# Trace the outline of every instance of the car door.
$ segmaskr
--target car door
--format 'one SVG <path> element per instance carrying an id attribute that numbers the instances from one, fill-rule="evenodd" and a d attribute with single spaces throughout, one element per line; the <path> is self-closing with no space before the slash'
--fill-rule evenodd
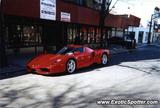
<path id="1" fill-rule="evenodd" d="M 80 68 L 87 66 L 86 65 L 86 58 L 84 50 L 84 47 L 79 47 L 81 48 L 76 48 L 76 50 L 74 52 L 75 58 L 76 56 L 77 67 Z"/>
<path id="2" fill-rule="evenodd" d="M 82 47 L 78 48 L 74 51 L 77 52 L 77 51 L 80 52 L 76 54 L 76 57 L 78 68 L 86 67 L 92 64 L 94 60 L 93 52 L 95 52 L 93 50 L 87 47 Z"/>
<path id="3" fill-rule="evenodd" d="M 85 61 L 85 65 L 88 66 L 92 64 L 93 64 L 94 58 L 94 50 L 91 49 L 87 47 L 85 47 L 84 53 Z"/>

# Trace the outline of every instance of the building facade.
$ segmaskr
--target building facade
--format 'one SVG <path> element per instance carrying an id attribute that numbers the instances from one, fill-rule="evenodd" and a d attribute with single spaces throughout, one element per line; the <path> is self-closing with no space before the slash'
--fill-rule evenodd
<path id="1" fill-rule="evenodd" d="M 147 43 L 148 41 L 149 28 L 139 27 L 129 27 L 128 30 L 129 34 L 132 34 L 133 35 L 135 40 L 136 40 L 136 43 Z M 151 41 L 150 39 L 151 43 L 153 38 L 152 36 L 154 35 L 151 35 Z"/>
<path id="2" fill-rule="evenodd" d="M 4 0 L 3 4 L 1 5 L 4 16 L 5 30 L 5 43 L 7 54 L 13 53 L 14 52 L 18 52 L 23 53 L 29 51 L 37 53 L 41 52 L 45 50 L 54 50 L 58 49 L 67 44 L 86 44 L 92 47 L 97 47 L 102 42 L 101 37 L 99 23 L 100 16 L 99 13 L 99 6 L 95 0 Z M 106 17 L 105 22 L 105 26 L 103 34 L 103 41 L 105 42 L 109 37 L 116 36 L 122 36 L 125 34 L 125 30 L 130 26 L 139 26 L 140 19 L 134 16 L 118 15 L 111 15 L 111 14 Z"/>

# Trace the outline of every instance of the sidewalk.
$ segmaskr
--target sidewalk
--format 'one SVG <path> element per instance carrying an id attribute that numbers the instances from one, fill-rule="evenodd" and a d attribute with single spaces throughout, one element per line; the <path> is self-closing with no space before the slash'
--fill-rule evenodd
<path id="1" fill-rule="evenodd" d="M 6 77 L 17 76 L 22 75 L 27 73 L 26 70 L 25 65 L 28 60 L 32 57 L 33 57 L 33 54 L 28 54 L 24 55 L 16 55 L 18 56 L 12 55 L 8 55 L 8 66 L 3 68 L 0 68 L 0 79 L 2 79 Z"/>
<path id="2" fill-rule="evenodd" d="M 25 69 L 26 71 L 25 65 L 28 60 L 34 56 L 33 54 L 29 55 L 23 56 L 25 55 L 21 56 L 14 57 L 10 56 L 9 56 L 8 60 L 9 64 L 8 66 L 4 68 L 0 68 L 0 77 L 5 75 L 6 76 L 10 75 L 10 73 L 14 74 L 16 73 L 20 74 L 24 74 L 26 73 Z M 132 51 L 125 48 L 120 47 L 122 46 L 113 45 L 108 49 L 110 50 L 110 54 L 113 55 L 122 53 L 126 53 L 130 51 Z M 147 44 L 140 44 L 135 48 L 145 47 Z M 134 48 L 133 50 L 135 50 Z"/>
<path id="3" fill-rule="evenodd" d="M 0 68 L 0 79 L 7 76 L 11 76 L 10 73 L 12 73 L 12 75 L 17 74 L 22 75 L 20 74 L 25 74 L 26 72 L 25 71 L 25 67 L 13 65 L 9 65 L 9 66 L 2 68 Z"/>

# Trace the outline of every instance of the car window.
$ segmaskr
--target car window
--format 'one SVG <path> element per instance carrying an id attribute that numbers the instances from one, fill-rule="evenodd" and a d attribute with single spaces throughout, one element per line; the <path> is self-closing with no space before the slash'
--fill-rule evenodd
<path id="1" fill-rule="evenodd" d="M 65 47 L 61 49 L 57 54 L 63 54 L 72 53 L 78 51 L 82 53 L 83 51 L 84 53 L 84 51 L 83 47 L 76 48 L 70 47 Z"/>
<path id="2" fill-rule="evenodd" d="M 75 51 L 78 51 L 82 53 L 84 52 L 84 48 L 82 47 L 78 47 L 80 48 L 75 48 Z"/>
<path id="3" fill-rule="evenodd" d="M 86 47 L 85 50 L 85 52 L 89 52 L 87 53 L 93 52 L 93 49 Z"/>
<path id="4" fill-rule="evenodd" d="M 73 51 L 74 49 L 73 48 L 66 47 L 62 48 L 60 51 L 59 50 L 57 54 L 66 54 Z"/>

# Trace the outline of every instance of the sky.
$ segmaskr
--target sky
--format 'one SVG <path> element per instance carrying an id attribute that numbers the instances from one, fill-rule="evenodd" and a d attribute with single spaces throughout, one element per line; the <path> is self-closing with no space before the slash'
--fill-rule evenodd
<path id="1" fill-rule="evenodd" d="M 141 25 L 145 27 L 146 27 L 148 22 L 149 22 L 151 18 L 151 14 L 155 13 L 154 12 L 154 9 L 156 6 L 160 8 L 160 0 L 118 0 L 118 1 L 115 6 L 116 7 L 112 9 L 111 13 L 116 14 L 131 14 L 141 18 Z M 112 5 L 111 3 L 111 7 L 112 7 L 116 0 L 113 0 Z"/>

